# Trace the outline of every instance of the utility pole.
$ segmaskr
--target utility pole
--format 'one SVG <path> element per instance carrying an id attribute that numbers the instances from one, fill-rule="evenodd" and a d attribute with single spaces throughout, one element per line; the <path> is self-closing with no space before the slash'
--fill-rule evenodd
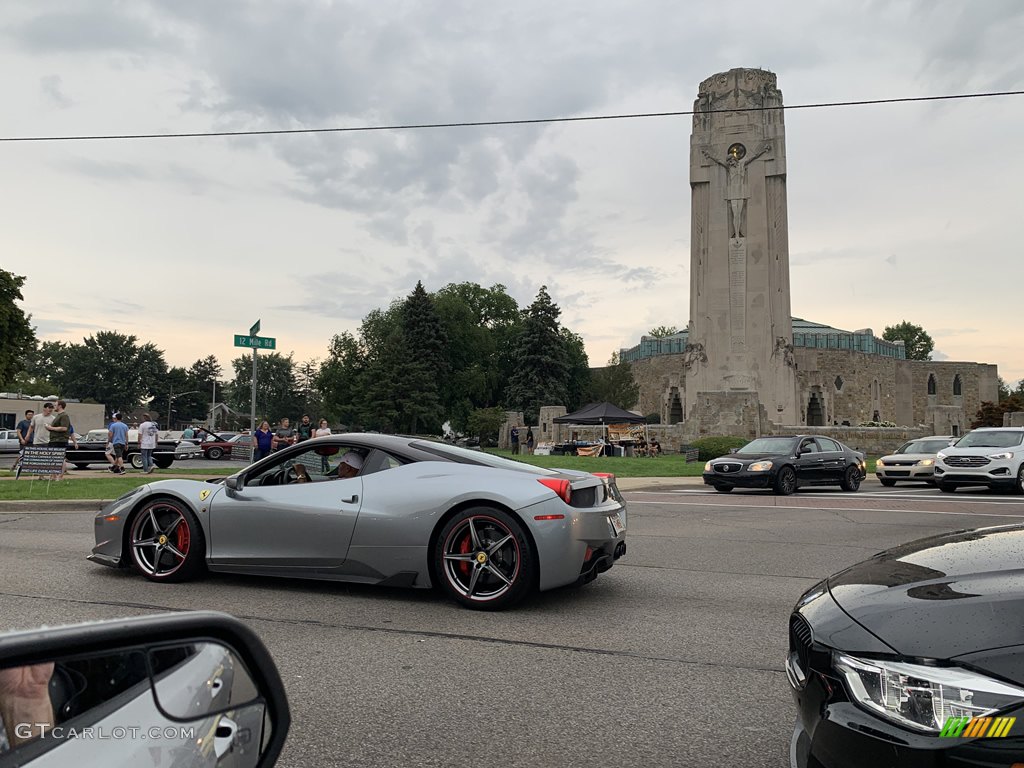
<path id="1" fill-rule="evenodd" d="M 251 442 L 250 463 L 253 459 L 256 446 L 256 428 L 255 424 L 256 416 L 257 369 L 257 358 L 258 344 L 254 344 L 252 348 L 253 356 L 251 407 L 251 422 L 250 433 L 252 436 Z M 249 333 L 250 337 L 255 337 L 260 329 L 261 322 L 259 318 L 250 329 Z"/>

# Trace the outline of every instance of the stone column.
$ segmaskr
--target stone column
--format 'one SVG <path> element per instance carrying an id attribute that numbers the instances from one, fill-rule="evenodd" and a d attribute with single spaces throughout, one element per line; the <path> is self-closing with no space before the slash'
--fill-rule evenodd
<path id="1" fill-rule="evenodd" d="M 734 69 L 711 77 L 701 83 L 695 106 L 690 158 L 691 204 L 691 289 L 689 343 L 684 359 L 688 404 L 702 401 L 702 418 L 707 419 L 709 398 L 718 393 L 753 393 L 769 420 L 777 424 L 800 424 L 792 340 L 787 231 L 785 136 L 781 96 L 774 73 L 755 69 Z M 723 398 L 723 405 L 733 402 L 733 398 Z M 714 423 L 701 426 L 714 429 Z"/>

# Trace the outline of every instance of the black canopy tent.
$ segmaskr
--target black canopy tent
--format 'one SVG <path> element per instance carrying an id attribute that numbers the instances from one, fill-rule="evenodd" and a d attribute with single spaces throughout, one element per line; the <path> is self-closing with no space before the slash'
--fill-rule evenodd
<path id="1" fill-rule="evenodd" d="M 646 424 L 646 419 L 642 416 L 624 410 L 608 402 L 589 404 L 576 412 L 552 419 L 555 423 L 564 424 L 587 425 L 603 425 L 605 429 L 605 441 L 607 444 L 607 425 L 612 424 L 621 424 L 625 423 L 638 424 Z"/>
<path id="2" fill-rule="evenodd" d="M 589 404 L 578 411 L 554 419 L 554 423 L 560 423 L 584 425 L 604 425 L 622 423 L 645 423 L 646 419 L 642 416 L 626 411 L 608 402 Z"/>

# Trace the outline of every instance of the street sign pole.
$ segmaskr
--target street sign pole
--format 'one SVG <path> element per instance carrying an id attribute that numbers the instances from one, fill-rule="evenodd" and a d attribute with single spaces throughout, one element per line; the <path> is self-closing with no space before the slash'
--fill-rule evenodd
<path id="1" fill-rule="evenodd" d="M 257 364 L 257 353 L 258 349 L 254 345 L 253 350 L 252 388 L 251 403 L 251 430 L 253 450 L 255 450 L 256 430 L 255 424 L 256 408 Z"/>

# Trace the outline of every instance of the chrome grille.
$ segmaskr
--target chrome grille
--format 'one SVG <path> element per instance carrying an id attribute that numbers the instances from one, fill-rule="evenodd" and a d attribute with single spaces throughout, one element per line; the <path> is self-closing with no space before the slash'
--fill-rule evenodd
<path id="1" fill-rule="evenodd" d="M 728 463 L 724 462 L 712 465 L 715 471 L 721 473 L 732 473 L 740 471 L 742 464 L 738 463 Z"/>
<path id="2" fill-rule="evenodd" d="M 944 461 L 948 466 L 957 467 L 981 467 L 990 463 L 989 458 L 982 456 L 964 456 L 959 455 L 955 456 L 946 456 Z"/>

